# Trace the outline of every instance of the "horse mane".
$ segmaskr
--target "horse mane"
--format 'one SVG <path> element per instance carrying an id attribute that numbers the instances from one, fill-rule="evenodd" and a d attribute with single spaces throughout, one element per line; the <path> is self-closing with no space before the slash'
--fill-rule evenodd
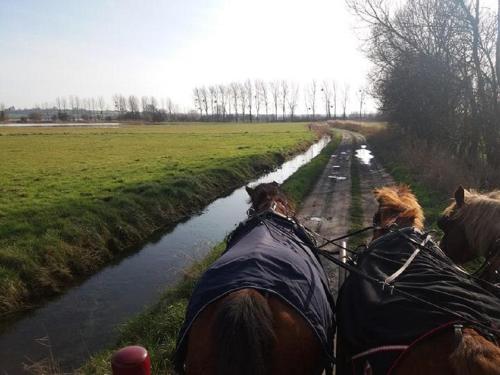
<path id="1" fill-rule="evenodd" d="M 415 197 L 408 185 L 399 185 L 379 188 L 374 190 L 375 197 L 379 204 L 379 211 L 386 210 L 392 210 L 398 212 L 398 217 L 408 219 L 413 222 L 413 226 L 419 229 L 423 229 L 424 225 L 424 214 L 422 208 Z"/>
<path id="2" fill-rule="evenodd" d="M 475 248 L 480 255 L 486 255 L 490 248 L 500 237 L 500 190 L 496 190 L 486 193 L 480 193 L 474 190 L 465 190 L 465 201 L 463 205 L 458 207 L 455 201 L 445 209 L 444 215 L 449 217 L 463 227 L 465 235 L 470 245 Z"/>

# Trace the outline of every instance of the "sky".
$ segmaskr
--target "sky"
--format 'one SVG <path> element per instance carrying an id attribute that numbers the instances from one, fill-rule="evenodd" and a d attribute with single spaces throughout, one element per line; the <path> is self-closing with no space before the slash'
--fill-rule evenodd
<path id="1" fill-rule="evenodd" d="M 349 85 L 353 94 L 360 88 L 366 86 L 370 65 L 360 48 L 362 30 L 356 28 L 357 20 L 348 10 L 343 0 L 92 0 L 0 0 L 1 17 L 0 28 L 0 103 L 19 108 L 54 103 L 57 96 L 105 97 L 109 104 L 114 93 L 127 95 L 169 97 L 185 111 L 193 107 L 193 87 L 253 79 L 275 80 L 286 79 L 304 86 L 314 79 L 320 81 L 324 79 L 335 80 L 339 86 Z M 368 106 L 374 110 L 375 105 L 372 101 Z M 495 4 L 497 0 L 484 0 Z"/>

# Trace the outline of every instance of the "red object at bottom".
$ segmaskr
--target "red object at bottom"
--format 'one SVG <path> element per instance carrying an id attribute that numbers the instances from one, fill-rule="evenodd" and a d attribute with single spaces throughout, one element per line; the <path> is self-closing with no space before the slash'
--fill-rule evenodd
<path id="1" fill-rule="evenodd" d="M 113 354 L 111 361 L 112 371 L 113 375 L 151 375 L 151 368 L 149 355 L 146 349 L 140 346 L 129 346 L 121 349 Z"/>

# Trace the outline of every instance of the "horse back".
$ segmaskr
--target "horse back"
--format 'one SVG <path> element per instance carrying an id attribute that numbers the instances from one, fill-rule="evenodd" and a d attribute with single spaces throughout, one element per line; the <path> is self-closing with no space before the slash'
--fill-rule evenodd
<path id="1" fill-rule="evenodd" d="M 238 374 L 248 375 L 281 374 L 320 374 L 323 368 L 321 344 L 311 328 L 304 318 L 289 305 L 274 295 L 265 296 L 259 291 L 252 289 L 243 289 L 232 293 L 214 302 L 201 313 L 192 326 L 187 344 L 186 375 L 203 374 L 211 375 Z"/>

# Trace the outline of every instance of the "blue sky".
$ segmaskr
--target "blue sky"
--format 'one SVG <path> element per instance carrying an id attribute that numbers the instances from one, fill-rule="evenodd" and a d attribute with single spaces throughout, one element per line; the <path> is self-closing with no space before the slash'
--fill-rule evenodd
<path id="1" fill-rule="evenodd" d="M 365 84 L 369 65 L 361 51 L 355 28 L 356 20 L 348 13 L 343 0 L 177 0 L 65 0 L 0 0 L 1 17 L 0 28 L 0 103 L 22 107 L 45 103 L 53 104 L 57 96 L 77 95 L 82 97 L 103 96 L 109 101 L 114 93 L 156 96 L 160 98 L 170 97 L 185 110 L 192 106 L 192 90 L 194 86 L 250 79 L 288 79 L 304 85 L 312 79 L 334 79 L 340 85 L 348 84 L 353 92 Z"/>

